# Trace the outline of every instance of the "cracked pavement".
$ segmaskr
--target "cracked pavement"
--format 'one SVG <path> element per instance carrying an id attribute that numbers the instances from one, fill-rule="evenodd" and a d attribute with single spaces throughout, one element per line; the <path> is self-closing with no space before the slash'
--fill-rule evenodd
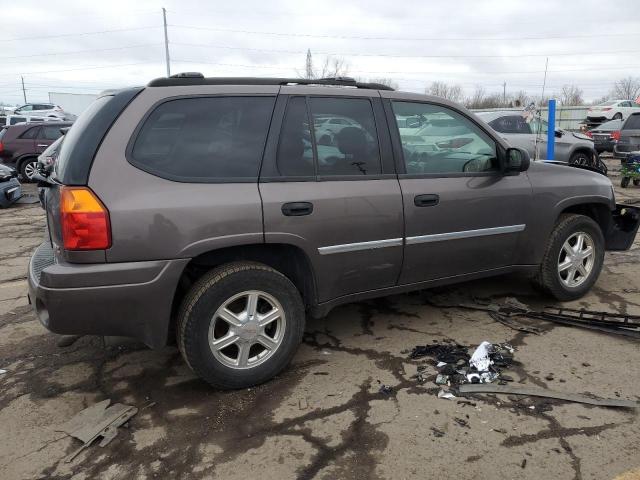
<path id="1" fill-rule="evenodd" d="M 26 269 L 29 256 L 44 236 L 45 220 L 39 205 L 19 205 L 0 212 L 0 368 L 8 371 L 0 376 L 0 479 L 91 479 L 214 478 L 243 479 L 257 471 L 264 478 L 336 479 L 473 478 L 640 479 L 640 425 L 637 412 L 577 404 L 549 399 L 480 394 L 455 401 L 436 398 L 435 367 L 429 359 L 409 360 L 407 352 L 416 345 L 447 339 L 473 347 L 482 341 L 509 342 L 516 346 L 515 363 L 507 372 L 518 383 L 571 392 L 640 400 L 639 342 L 627 338 L 529 320 L 543 331 L 538 335 L 518 332 L 494 321 L 485 312 L 436 307 L 432 298 L 439 294 L 496 299 L 512 296 L 536 308 L 552 302 L 536 294 L 523 277 L 509 276 L 342 306 L 320 321 L 308 319 L 304 341 L 291 366 L 273 381 L 255 388 L 230 392 L 216 391 L 193 376 L 174 347 L 153 351 L 137 343 L 87 336 L 75 340 L 50 334 L 39 324 L 26 301 Z M 608 253 L 600 280 L 589 295 L 567 306 L 640 314 L 640 241 L 628 252 Z M 82 409 L 105 398 L 139 407 L 140 411 L 107 447 L 91 446 L 69 464 L 62 460 L 81 444 L 55 429 Z M 618 189 L 618 200 L 640 198 L 640 188 Z M 427 381 L 421 384 L 411 377 L 422 364 Z M 393 387 L 391 394 L 379 393 L 381 383 Z M 612 181 L 619 184 L 613 162 Z"/>

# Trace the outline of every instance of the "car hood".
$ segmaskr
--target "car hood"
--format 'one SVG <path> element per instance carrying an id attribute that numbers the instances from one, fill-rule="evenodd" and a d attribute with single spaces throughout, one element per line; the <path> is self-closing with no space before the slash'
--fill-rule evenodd
<path id="1" fill-rule="evenodd" d="M 0 181 L 5 181 L 9 179 L 17 176 L 17 174 L 16 170 L 12 168 L 2 164 L 0 164 Z"/>
<path id="2" fill-rule="evenodd" d="M 529 170 L 533 173 L 554 176 L 571 177 L 572 183 L 591 184 L 603 187 L 611 188 L 612 184 L 610 180 L 607 176 L 597 172 L 597 171 L 570 165 L 564 162 L 550 161 L 531 161 Z"/>

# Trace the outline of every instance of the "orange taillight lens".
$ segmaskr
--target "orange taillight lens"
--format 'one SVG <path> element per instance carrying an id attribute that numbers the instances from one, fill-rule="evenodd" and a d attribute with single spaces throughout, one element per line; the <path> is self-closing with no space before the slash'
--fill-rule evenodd
<path id="1" fill-rule="evenodd" d="M 63 242 L 65 250 L 96 250 L 109 248 L 111 244 L 110 224 L 108 211 L 93 192 L 87 187 L 69 187 L 63 186 L 60 190 L 60 208 Z"/>

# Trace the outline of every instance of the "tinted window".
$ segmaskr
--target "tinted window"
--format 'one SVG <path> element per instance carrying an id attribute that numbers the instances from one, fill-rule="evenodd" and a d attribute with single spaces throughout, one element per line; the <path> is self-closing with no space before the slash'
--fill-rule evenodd
<path id="1" fill-rule="evenodd" d="M 168 101 L 157 107 L 145 122 L 136 139 L 131 155 L 133 164 L 152 173 L 175 180 L 196 181 L 257 177 L 274 102 L 273 97 L 214 97 L 210 98 L 192 98 Z"/>
<path id="2" fill-rule="evenodd" d="M 280 140 L 276 162 L 276 167 L 279 174 L 283 176 L 313 176 L 315 172 L 310 131 L 308 121 L 308 115 L 306 107 L 306 102 L 304 97 L 294 97 L 289 100 L 283 126 L 281 132 Z"/>
<path id="3" fill-rule="evenodd" d="M 10 118 L 9 123 L 10 125 L 14 125 L 18 123 L 24 122 L 28 121 L 26 117 L 21 117 L 15 116 Z"/>
<path id="4" fill-rule="evenodd" d="M 62 134 L 60 129 L 63 127 L 57 126 L 43 126 L 41 131 L 39 137 L 48 140 L 57 140 Z"/>
<path id="5" fill-rule="evenodd" d="M 498 132 L 509 134 L 531 134 L 530 126 L 521 115 L 513 115 L 511 116 L 506 116 L 500 117 L 490 122 L 488 124 Z"/>
<path id="6" fill-rule="evenodd" d="M 36 134 L 38 133 L 39 127 L 35 127 L 27 130 L 18 138 L 25 139 L 31 139 L 36 138 Z"/>
<path id="7" fill-rule="evenodd" d="M 338 98 L 316 97 L 309 100 L 314 127 L 314 134 L 317 145 L 317 173 L 322 176 L 361 175 L 375 175 L 381 173 L 380 155 L 373 111 L 370 99 Z M 331 122 L 319 122 L 320 118 L 332 117 Z"/>
<path id="8" fill-rule="evenodd" d="M 436 174 L 497 171 L 499 167 L 495 142 L 474 123 L 459 113 L 444 106 L 409 102 L 393 102 L 393 109 L 396 117 L 419 117 L 420 125 L 416 128 L 399 128 L 407 174 Z"/>
<path id="9" fill-rule="evenodd" d="M 623 127 L 624 130 L 640 130 L 640 115 L 636 114 L 629 116 Z"/>

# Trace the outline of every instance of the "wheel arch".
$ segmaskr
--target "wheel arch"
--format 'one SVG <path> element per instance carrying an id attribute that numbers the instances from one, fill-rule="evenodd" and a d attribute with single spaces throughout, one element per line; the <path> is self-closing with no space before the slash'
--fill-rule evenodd
<path id="1" fill-rule="evenodd" d="M 556 223 L 562 214 L 578 214 L 587 216 L 596 222 L 605 236 L 608 231 L 612 220 L 610 207 L 608 201 L 595 201 L 591 200 L 586 202 L 579 202 L 566 206 L 559 211 L 556 217 Z"/>
<path id="2" fill-rule="evenodd" d="M 193 257 L 185 267 L 179 279 L 172 303 L 171 318 L 169 329 L 169 338 L 172 338 L 171 332 L 175 325 L 177 312 L 184 297 L 190 288 L 204 273 L 218 266 L 235 261 L 252 261 L 265 264 L 285 275 L 296 287 L 301 294 L 305 307 L 309 308 L 317 303 L 316 282 L 311 261 L 301 247 L 284 243 L 258 243 L 240 245 L 210 250 Z"/>

